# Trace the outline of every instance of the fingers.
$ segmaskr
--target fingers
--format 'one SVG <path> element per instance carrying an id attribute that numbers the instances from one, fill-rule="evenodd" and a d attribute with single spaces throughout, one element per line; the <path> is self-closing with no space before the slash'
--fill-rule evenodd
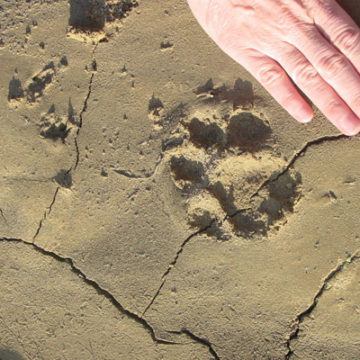
<path id="1" fill-rule="evenodd" d="M 301 122 L 309 122 L 313 116 L 313 112 L 311 107 L 303 98 L 296 89 L 294 85 L 289 78 L 282 67 L 275 61 L 267 56 L 253 49 L 248 49 L 242 52 L 241 59 L 236 59 L 257 79 L 282 107 L 286 109 L 295 119 Z"/>
<path id="2" fill-rule="evenodd" d="M 270 54 L 271 57 L 274 57 L 297 85 L 312 101 L 327 118 L 342 132 L 347 135 L 356 135 L 360 130 L 360 120 L 354 115 L 352 111 L 331 86 L 321 77 L 317 71 L 309 62 L 302 53 L 293 46 L 285 43 L 274 50 L 274 54 Z"/>
<path id="3" fill-rule="evenodd" d="M 354 21 L 340 5 L 336 1 L 328 0 L 325 2 L 321 2 L 317 5 L 314 5 L 313 15 L 315 23 L 322 34 L 324 36 L 341 52 L 345 55 L 360 73 L 360 29 Z"/>
<path id="4" fill-rule="evenodd" d="M 315 26 L 304 28 L 289 35 L 292 45 L 296 47 L 302 53 L 318 72 L 321 76 L 337 93 L 343 100 L 353 111 L 360 118 L 360 77 L 357 71 L 348 59 L 332 45 L 324 37 Z M 360 120 L 358 120 L 358 125 L 354 123 L 351 132 L 355 132 L 360 129 Z"/>

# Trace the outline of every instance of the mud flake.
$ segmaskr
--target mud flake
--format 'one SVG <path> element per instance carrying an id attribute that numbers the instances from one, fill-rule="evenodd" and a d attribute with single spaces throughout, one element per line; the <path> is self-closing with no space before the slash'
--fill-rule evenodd
<path id="1" fill-rule="evenodd" d="M 222 182 L 220 181 L 216 181 L 215 183 L 210 185 L 209 188 L 210 193 L 217 199 L 221 207 L 227 215 L 231 215 L 237 211 L 237 209 L 234 203 L 235 200 L 234 195 L 234 190 L 232 185 L 229 190 L 226 190 Z"/>
<path id="2" fill-rule="evenodd" d="M 23 98 L 24 96 L 24 90 L 22 89 L 22 85 L 20 80 L 14 76 L 13 77 L 9 82 L 8 101 L 15 100 L 19 100 Z"/>
<path id="3" fill-rule="evenodd" d="M 228 103 L 232 105 L 232 111 L 240 108 L 249 110 L 253 108 L 254 99 L 255 100 L 260 98 L 254 95 L 252 83 L 248 81 L 240 79 L 241 78 L 236 79 L 233 88 L 228 87 L 224 85 L 220 86 L 215 86 L 211 78 L 203 85 L 198 87 L 195 93 L 201 98 L 205 101 L 216 103 L 224 102 Z"/>
<path id="4" fill-rule="evenodd" d="M 184 138 L 182 137 L 170 137 L 172 138 L 162 140 L 162 151 L 164 151 L 172 149 L 177 147 L 183 144 L 184 140 Z"/>
<path id="5" fill-rule="evenodd" d="M 163 111 L 164 107 L 162 101 L 158 98 L 157 98 L 153 95 L 150 100 L 148 106 L 148 110 L 149 118 L 153 120 L 158 123 L 160 121 Z"/>
<path id="6" fill-rule="evenodd" d="M 173 44 L 169 41 L 162 41 L 160 44 L 160 49 L 163 50 L 168 50 L 173 48 Z"/>
<path id="7" fill-rule="evenodd" d="M 113 1 L 107 1 L 105 7 L 105 17 L 107 22 L 112 22 L 116 20 L 122 19 L 128 16 L 129 12 L 134 8 L 138 6 L 138 2 L 134 0 L 127 0 L 117 1 L 111 0 Z"/>
<path id="8" fill-rule="evenodd" d="M 60 60 L 60 64 L 63 66 L 67 66 L 69 65 L 68 60 L 66 56 L 62 56 L 62 58 Z"/>

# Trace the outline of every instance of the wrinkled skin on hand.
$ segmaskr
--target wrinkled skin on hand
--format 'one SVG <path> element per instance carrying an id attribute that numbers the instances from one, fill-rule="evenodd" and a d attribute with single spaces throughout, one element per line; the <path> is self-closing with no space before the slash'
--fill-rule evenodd
<path id="1" fill-rule="evenodd" d="M 356 135 L 360 130 L 360 31 L 357 25 L 335 0 L 188 0 L 191 10 L 203 28 L 222 50 L 247 69 L 294 118 L 301 122 L 309 122 L 313 116 L 313 110 L 300 94 L 294 85 L 294 82 L 333 124 L 346 135 Z"/>

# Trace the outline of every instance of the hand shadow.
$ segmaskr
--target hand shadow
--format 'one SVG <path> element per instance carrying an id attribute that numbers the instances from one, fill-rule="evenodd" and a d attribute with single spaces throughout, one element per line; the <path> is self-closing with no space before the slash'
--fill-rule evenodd
<path id="1" fill-rule="evenodd" d="M 0 349 L 0 360 L 25 360 L 18 352 L 8 349 Z"/>

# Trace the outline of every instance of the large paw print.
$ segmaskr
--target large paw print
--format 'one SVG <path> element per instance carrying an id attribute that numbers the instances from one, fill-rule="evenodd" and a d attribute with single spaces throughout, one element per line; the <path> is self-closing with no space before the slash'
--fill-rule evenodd
<path id="1" fill-rule="evenodd" d="M 270 124 L 251 102 L 254 97 L 252 93 L 245 93 L 239 79 L 232 90 L 226 87 L 215 88 L 208 82 L 198 93 L 199 97 L 178 120 L 177 126 L 171 128 L 170 135 L 162 144 L 174 184 L 186 197 L 189 224 L 197 229 L 205 229 L 208 235 L 225 240 L 235 235 L 247 238 L 267 235 L 269 231 L 276 231 L 286 222 L 300 196 L 301 175 L 290 169 L 279 176 L 276 172 L 284 165 L 284 160 L 278 152 Z M 157 123 L 167 124 L 167 116 L 158 116 Z"/>

